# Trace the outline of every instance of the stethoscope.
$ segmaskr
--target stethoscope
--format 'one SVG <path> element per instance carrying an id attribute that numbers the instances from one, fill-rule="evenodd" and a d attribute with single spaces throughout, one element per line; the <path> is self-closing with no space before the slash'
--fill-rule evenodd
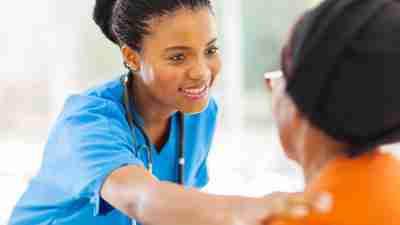
<path id="1" fill-rule="evenodd" d="M 132 113 L 131 109 L 131 101 L 129 95 L 129 88 L 131 81 L 130 77 L 133 75 L 130 73 L 128 74 L 121 77 L 121 82 L 123 83 L 124 91 L 124 107 L 127 113 L 127 120 L 129 124 L 131 131 L 132 139 L 135 147 L 136 145 L 135 127 L 138 128 L 143 135 L 145 140 L 146 149 L 148 162 L 147 170 L 153 175 L 153 167 L 152 146 L 149 138 L 144 131 L 143 127 L 139 125 L 139 124 L 135 119 Z M 180 127 L 179 153 L 178 168 L 178 183 L 183 185 L 184 177 L 184 166 L 185 162 L 184 157 L 184 116 L 182 112 L 179 112 L 179 116 L 178 116 Z"/>

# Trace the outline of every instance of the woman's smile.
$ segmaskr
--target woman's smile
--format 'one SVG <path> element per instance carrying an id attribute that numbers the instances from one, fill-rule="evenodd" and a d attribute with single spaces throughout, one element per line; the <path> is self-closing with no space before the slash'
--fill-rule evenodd
<path id="1" fill-rule="evenodd" d="M 194 86 L 187 88 L 180 88 L 179 91 L 181 93 L 186 97 L 190 99 L 195 101 L 197 100 L 201 100 L 205 98 L 207 98 L 209 92 L 210 84 L 209 84 L 210 82 L 206 83 L 204 83 L 200 85 Z"/>

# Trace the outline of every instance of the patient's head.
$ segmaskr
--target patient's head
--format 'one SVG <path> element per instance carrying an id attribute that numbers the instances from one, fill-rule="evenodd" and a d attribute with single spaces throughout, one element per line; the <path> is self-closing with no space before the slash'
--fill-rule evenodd
<path id="1" fill-rule="evenodd" d="M 268 79 L 267 83 L 272 90 L 273 114 L 277 122 L 282 145 L 290 158 L 300 161 L 305 149 L 311 146 L 322 151 L 326 148 L 341 149 L 344 155 L 355 156 L 371 151 L 384 144 L 390 144 L 400 141 L 400 8 L 400 1 L 392 0 L 327 0 L 317 7 L 309 11 L 302 16 L 293 28 L 290 36 L 282 51 L 282 67 L 283 77 L 279 79 Z"/>

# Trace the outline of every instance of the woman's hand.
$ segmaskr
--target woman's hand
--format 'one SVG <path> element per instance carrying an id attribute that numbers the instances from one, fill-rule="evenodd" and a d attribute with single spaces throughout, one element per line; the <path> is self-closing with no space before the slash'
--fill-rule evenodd
<path id="1" fill-rule="evenodd" d="M 142 224 L 152 225 L 257 225 L 268 224 L 268 221 L 276 216 L 289 216 L 300 217 L 305 216 L 310 209 L 321 209 L 318 197 L 302 194 L 277 193 L 257 198 L 238 196 L 230 196 L 207 194 L 191 188 L 185 188 L 172 183 L 159 181 L 154 178 L 150 173 L 143 168 L 138 166 L 127 166 L 114 171 L 106 180 L 102 188 L 101 195 L 104 200 L 130 217 L 136 220 Z"/>
<path id="2" fill-rule="evenodd" d="M 238 215 L 234 219 L 233 225 L 265 225 L 272 221 L 275 217 L 296 218 L 306 217 L 311 210 L 316 210 L 322 212 L 330 211 L 331 203 L 330 195 L 326 194 L 315 194 L 315 195 L 299 193 L 274 193 L 261 198 L 257 198 L 249 200 L 234 214 Z"/>

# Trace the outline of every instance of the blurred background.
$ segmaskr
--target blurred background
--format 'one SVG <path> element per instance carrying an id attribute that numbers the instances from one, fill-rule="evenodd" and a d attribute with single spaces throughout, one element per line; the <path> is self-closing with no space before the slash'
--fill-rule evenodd
<path id="1" fill-rule="evenodd" d="M 91 18 L 94 1 L 64 1 L 42 0 L 40 1 L 8 1 L 0 10 L 0 63 L 0 150 L 2 154 L 0 158 L 0 225 L 5 224 L 14 205 L 40 166 L 43 148 L 49 131 L 61 109 L 64 101 L 67 96 L 114 78 L 125 72 L 118 48 L 105 39 Z M 215 4 L 220 33 L 220 45 L 224 66 L 214 94 L 220 105 L 220 120 L 213 149 L 209 159 L 211 182 L 206 188 L 207 192 L 256 196 L 262 195 L 277 191 L 292 191 L 301 190 L 303 183 L 301 171 L 294 163 L 287 160 L 281 151 L 270 113 L 269 95 L 264 89 L 262 76 L 264 72 L 278 69 L 279 52 L 287 31 L 298 15 L 306 9 L 316 4 L 317 0 L 279 0 L 274 1 L 256 0 L 247 1 L 235 0 L 215 0 Z"/>

